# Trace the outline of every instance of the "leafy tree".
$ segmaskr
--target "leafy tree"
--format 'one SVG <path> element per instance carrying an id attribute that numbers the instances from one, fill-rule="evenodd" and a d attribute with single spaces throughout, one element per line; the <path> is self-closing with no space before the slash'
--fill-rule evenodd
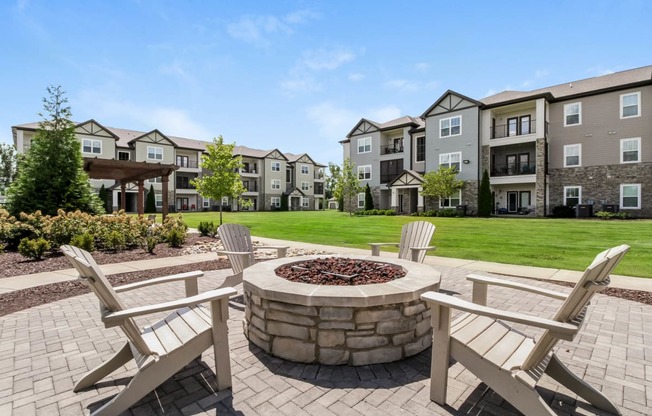
<path id="1" fill-rule="evenodd" d="M 203 177 L 192 180 L 191 184 L 195 186 L 199 194 L 206 198 L 210 198 L 217 201 L 222 201 L 222 197 L 230 197 L 234 199 L 239 199 L 241 194 L 246 191 L 243 185 L 238 171 L 243 165 L 241 156 L 233 156 L 233 150 L 236 144 L 224 144 L 222 135 L 213 140 L 213 144 L 207 145 L 206 150 L 206 154 L 202 155 L 202 168 L 211 172 Z M 222 206 L 220 203 L 220 226 L 222 223 Z M 240 204 L 244 204 L 247 202 L 240 199 Z"/>
<path id="2" fill-rule="evenodd" d="M 357 196 L 363 189 L 360 185 L 358 176 L 354 170 L 354 165 L 347 157 L 344 161 L 342 166 L 339 171 L 339 175 L 336 179 L 333 192 L 336 198 L 342 201 L 342 206 L 346 205 L 346 208 L 350 215 L 353 215 L 353 212 L 357 206 Z"/>
<path id="3" fill-rule="evenodd" d="M 373 210 L 374 208 L 373 198 L 372 196 L 370 187 L 368 183 L 367 183 L 365 187 L 365 210 Z"/>
<path id="4" fill-rule="evenodd" d="M 4 194 L 5 189 L 11 184 L 16 173 L 16 152 L 14 146 L 4 143 L 0 143 L 0 194 Z"/>
<path id="5" fill-rule="evenodd" d="M 478 217 L 488 217 L 491 215 L 492 207 L 491 195 L 489 174 L 487 170 L 484 170 L 482 179 L 480 185 L 478 199 Z"/>
<path id="6" fill-rule="evenodd" d="M 440 167 L 440 170 L 427 172 L 424 176 L 424 181 L 422 185 L 423 189 L 421 193 L 423 196 L 432 197 L 436 199 L 442 199 L 450 197 L 455 192 L 459 190 L 464 186 L 464 182 L 456 178 L 458 171 L 456 167 L 452 167 L 448 168 Z"/>
<path id="7" fill-rule="evenodd" d="M 108 192 L 107 192 L 105 187 L 103 183 L 100 188 L 98 193 L 98 197 L 100 200 L 104 209 L 108 212 L 111 209 L 107 200 L 108 196 Z"/>
<path id="8" fill-rule="evenodd" d="M 329 174 L 325 175 L 325 183 L 326 197 L 331 198 L 335 189 L 337 184 L 341 177 L 341 167 L 333 162 L 329 162 L 328 166 L 329 170 Z"/>
<path id="9" fill-rule="evenodd" d="M 43 99 L 43 105 L 48 118 L 39 113 L 44 120 L 39 123 L 39 129 L 31 144 L 29 151 L 19 164 L 16 179 L 8 189 L 8 204 L 10 212 L 16 216 L 21 212 L 31 213 L 39 210 L 45 215 L 56 215 L 59 208 L 68 211 L 79 211 L 97 214 L 105 212 L 101 202 L 90 186 L 88 175 L 84 172 L 80 144 L 75 136 L 70 107 L 65 105 L 68 101 L 61 87 L 49 86 L 47 90 L 49 97 Z"/>
<path id="10" fill-rule="evenodd" d="M 153 185 L 150 185 L 150 189 L 147 194 L 146 198 L 145 209 L 145 213 L 156 213 L 156 207 L 155 194 L 154 190 Z"/>

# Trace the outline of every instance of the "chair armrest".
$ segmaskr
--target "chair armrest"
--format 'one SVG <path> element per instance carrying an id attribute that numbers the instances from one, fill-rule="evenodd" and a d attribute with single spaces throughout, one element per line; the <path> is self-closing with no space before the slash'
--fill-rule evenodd
<path id="1" fill-rule="evenodd" d="M 440 293 L 430 291 L 422 294 L 421 299 L 439 306 L 447 307 L 482 316 L 524 324 L 544 329 L 549 330 L 562 339 L 571 340 L 578 330 L 578 326 L 549 319 L 528 315 L 522 313 L 507 311 L 502 311 L 498 309 L 477 304 L 447 295 Z"/>
<path id="2" fill-rule="evenodd" d="M 426 247 L 409 247 L 411 260 L 414 262 L 418 262 L 419 260 L 420 253 L 423 251 L 435 250 L 437 248 L 434 246 L 428 246 Z"/>
<path id="3" fill-rule="evenodd" d="M 277 256 L 281 258 L 286 257 L 287 249 L 289 249 L 289 246 L 256 246 L 252 248 L 254 251 L 259 250 L 276 250 L 277 252 Z"/>
<path id="4" fill-rule="evenodd" d="M 371 247 L 371 255 L 374 256 L 379 256 L 380 254 L 380 247 L 383 246 L 393 246 L 398 247 L 401 245 L 398 243 L 368 243 Z"/>
<path id="5" fill-rule="evenodd" d="M 492 285 L 504 287 L 521 290 L 561 300 L 567 299 L 568 295 L 564 293 L 550 290 L 516 282 L 495 278 L 471 274 L 467 276 L 467 280 L 474 282 L 473 283 L 473 302 L 483 305 L 486 305 L 487 299 L 487 286 Z"/>
<path id="6" fill-rule="evenodd" d="M 119 325 L 127 319 L 168 310 L 175 310 L 184 307 L 188 307 L 207 302 L 223 299 L 228 300 L 230 296 L 238 293 L 234 288 L 228 287 L 207 292 L 197 295 L 177 300 L 151 305 L 127 309 L 102 315 L 102 320 L 107 328 Z"/>
<path id="7" fill-rule="evenodd" d="M 167 283 L 182 280 L 192 279 L 196 279 L 204 275 L 203 271 L 193 271 L 189 272 L 156 278 L 134 283 L 124 285 L 115 287 L 114 289 L 116 293 L 119 293 L 144 287 L 152 285 Z"/>

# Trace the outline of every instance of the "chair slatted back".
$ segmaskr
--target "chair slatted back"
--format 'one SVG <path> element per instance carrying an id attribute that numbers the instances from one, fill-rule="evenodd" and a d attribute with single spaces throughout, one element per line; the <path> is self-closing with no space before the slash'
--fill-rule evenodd
<path id="1" fill-rule="evenodd" d="M 436 228 L 434 224 L 426 221 L 416 221 L 405 224 L 402 228 L 401 233 L 401 240 L 399 246 L 399 259 L 412 260 L 410 247 L 425 247 L 429 245 Z M 425 260 L 426 251 L 424 250 L 419 252 L 418 262 L 421 263 Z"/>
<path id="2" fill-rule="evenodd" d="M 218 227 L 218 234 L 222 242 L 225 251 L 240 252 L 250 252 L 249 256 L 227 255 L 231 264 L 234 274 L 239 274 L 246 268 L 254 264 L 255 262 L 253 251 L 253 247 L 249 229 L 241 224 L 227 223 L 229 224 L 223 224 Z"/>
<path id="3" fill-rule="evenodd" d="M 126 306 L 119 298 L 109 282 L 90 254 L 86 251 L 71 245 L 64 245 L 60 249 L 78 272 L 80 280 L 91 289 L 98 298 L 100 302 L 100 310 L 102 314 L 109 312 L 114 312 L 126 309 Z M 141 336 L 141 332 L 138 327 L 132 319 L 127 319 L 120 326 L 131 343 L 142 355 L 151 355 L 151 351 Z"/>
<path id="4" fill-rule="evenodd" d="M 582 326 L 587 307 L 595 292 L 605 289 L 609 283 L 609 276 L 630 248 L 626 245 L 621 245 L 601 252 L 597 255 L 591 264 L 585 271 L 583 275 L 567 298 L 560 307 L 553 319 L 560 322 L 578 324 L 578 330 Z M 550 350 L 555 346 L 559 339 L 549 331 L 545 331 L 521 367 L 525 371 L 533 368 L 546 357 Z"/>

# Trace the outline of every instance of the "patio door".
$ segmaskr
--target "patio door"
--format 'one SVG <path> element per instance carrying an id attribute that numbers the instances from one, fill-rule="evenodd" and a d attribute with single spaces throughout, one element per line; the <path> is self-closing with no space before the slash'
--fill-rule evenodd
<path id="1" fill-rule="evenodd" d="M 507 193 L 508 207 L 508 212 L 510 213 L 514 212 L 514 213 L 518 211 L 518 192 L 512 191 L 508 191 Z"/>
<path id="2" fill-rule="evenodd" d="M 176 210 L 178 211 L 187 210 L 188 208 L 188 198 L 184 197 L 182 198 L 177 198 L 176 201 Z"/>
<path id="3" fill-rule="evenodd" d="M 510 154 L 506 156 L 506 161 L 507 175 L 513 175 L 517 173 L 518 172 L 517 165 L 517 155 L 515 154 Z"/>

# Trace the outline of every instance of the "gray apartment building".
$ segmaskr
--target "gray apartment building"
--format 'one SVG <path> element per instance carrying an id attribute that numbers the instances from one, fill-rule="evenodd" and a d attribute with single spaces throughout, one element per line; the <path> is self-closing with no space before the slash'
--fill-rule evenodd
<path id="1" fill-rule="evenodd" d="M 241 197 L 251 203 L 238 207 L 237 201 L 225 197 L 221 202 L 202 197 L 190 182 L 194 179 L 211 173 L 201 168 L 201 158 L 210 142 L 166 135 L 158 130 L 143 132 L 118 128 L 106 127 L 94 120 L 75 124 L 75 133 L 80 142 L 85 167 L 89 173 L 92 186 L 98 191 L 103 184 L 111 196 L 107 204 L 112 210 L 123 209 L 129 212 L 139 212 L 144 203 L 144 192 L 154 188 L 157 211 L 187 212 L 219 209 L 220 205 L 232 210 L 272 210 L 281 208 L 283 197 L 288 203 L 287 208 L 297 210 L 313 210 L 323 208 L 324 194 L 324 165 L 313 161 L 308 155 L 286 155 L 277 149 L 262 150 L 239 146 L 234 147 L 234 155 L 242 156 L 243 166 L 239 172 L 246 191 Z M 38 122 L 12 126 L 13 141 L 18 154 L 27 153 L 39 127 Z M 296 181 L 293 174 L 298 163 L 300 172 L 309 171 L 307 175 L 300 174 L 299 191 L 295 189 Z"/>
<path id="2" fill-rule="evenodd" d="M 484 170 L 489 173 L 495 214 L 550 215 L 554 207 L 559 205 L 580 206 L 580 215 L 603 210 L 622 210 L 634 217 L 652 217 L 652 66 L 639 68 L 529 91 L 507 91 L 477 100 L 449 90 L 419 117 L 405 117 L 382 123 L 362 119 L 341 142 L 345 158 L 349 157 L 356 167 L 362 184 L 369 183 L 378 209 L 395 208 L 400 214 L 440 208 L 463 206 L 471 213 L 476 213 L 479 184 Z M 429 201 L 420 196 L 423 174 L 441 166 L 455 166 L 466 186 L 457 194 L 439 201 Z M 359 208 L 365 205 L 361 195 Z"/>

